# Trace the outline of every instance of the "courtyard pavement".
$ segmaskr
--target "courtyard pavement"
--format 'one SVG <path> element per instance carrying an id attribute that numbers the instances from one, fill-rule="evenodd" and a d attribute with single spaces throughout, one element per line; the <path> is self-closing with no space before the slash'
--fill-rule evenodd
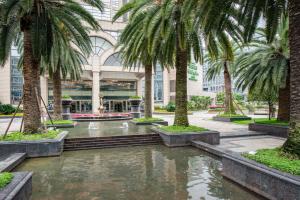
<path id="1" fill-rule="evenodd" d="M 221 136 L 221 137 L 236 136 L 232 138 L 222 138 L 218 147 L 240 153 L 240 152 L 244 152 L 255 151 L 259 149 L 272 148 L 281 147 L 285 140 L 286 139 L 282 138 L 265 135 L 259 135 L 263 133 L 253 131 L 249 131 L 247 125 L 241 125 L 227 122 L 223 122 L 213 121 L 211 118 L 217 114 L 208 114 L 205 112 L 196 112 L 192 115 L 189 115 L 189 124 L 202 127 L 212 130 L 219 131 Z M 156 115 L 153 117 L 158 117 L 168 121 L 170 125 L 173 124 L 174 116 L 170 115 Z M 267 116 L 261 116 L 263 115 L 255 116 L 251 116 L 249 117 L 256 118 L 267 118 Z M 250 137 L 245 137 L 245 135 L 253 135 Z M 244 137 L 238 137 L 242 135 Z"/>
<path id="2" fill-rule="evenodd" d="M 192 115 L 189 115 L 189 121 L 191 125 L 203 127 L 211 130 L 215 130 L 221 132 L 221 137 L 236 136 L 232 138 L 222 138 L 219 147 L 238 152 L 254 151 L 258 149 L 267 148 L 273 148 L 281 146 L 284 143 L 285 139 L 271 136 L 259 135 L 264 133 L 257 132 L 248 130 L 248 126 L 225 122 L 212 121 L 212 117 L 216 114 L 208 114 L 205 112 L 196 112 Z M 0 135 L 4 134 L 10 119 L 0 119 Z M 168 121 L 170 125 L 173 124 L 174 119 L 174 115 L 154 115 L 154 117 L 158 117 Z M 20 129 L 21 119 L 15 119 L 11 126 L 10 131 L 17 131 Z M 266 118 L 266 116 L 250 116 L 253 118 Z M 250 137 L 245 137 L 245 135 L 253 135 Z M 244 137 L 238 137 L 242 135 Z"/>

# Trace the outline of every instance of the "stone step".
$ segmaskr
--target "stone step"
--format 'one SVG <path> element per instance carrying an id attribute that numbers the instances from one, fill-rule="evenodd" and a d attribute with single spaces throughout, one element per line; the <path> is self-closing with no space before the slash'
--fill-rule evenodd
<path id="1" fill-rule="evenodd" d="M 64 147 L 72 147 L 77 146 L 92 145 L 90 146 L 97 145 L 105 145 L 124 144 L 139 143 L 156 142 L 162 142 L 162 140 L 153 140 L 147 139 L 149 140 L 134 140 L 120 141 L 114 140 L 116 141 L 111 141 L 107 142 L 109 141 L 101 142 L 92 142 L 76 143 L 71 143 L 73 144 L 66 143 L 65 142 Z"/>
<path id="2" fill-rule="evenodd" d="M 135 141 L 137 142 L 150 141 L 162 141 L 162 139 L 160 138 L 140 138 L 138 139 L 128 139 L 118 140 L 120 139 L 112 140 L 108 140 L 102 141 L 104 140 L 87 141 L 83 141 L 71 142 L 65 141 L 64 145 L 69 145 L 86 144 L 99 144 L 104 143 L 102 144 L 111 143 L 119 142 L 123 143 Z"/>
<path id="3" fill-rule="evenodd" d="M 26 156 L 26 153 L 14 153 L 9 155 L 8 155 L 4 157 L 0 160 L 0 173 L 3 172 L 8 172 L 12 170 L 25 160 Z"/>
<path id="4" fill-rule="evenodd" d="M 121 136 L 104 137 L 96 137 L 80 138 L 69 138 L 65 139 L 65 142 L 70 142 L 87 141 L 97 141 L 116 140 L 116 139 L 120 140 L 125 139 L 125 140 L 129 139 L 133 139 L 148 138 L 159 138 L 161 137 L 157 134 L 150 134 L 148 135 L 137 135 Z"/>
<path id="5" fill-rule="evenodd" d="M 125 147 L 135 146 L 152 145 L 156 145 L 161 143 L 155 142 L 149 142 L 147 143 L 138 143 L 126 144 L 112 145 L 108 145 L 92 146 L 80 146 L 71 148 L 67 148 L 65 149 L 64 147 L 64 151 L 74 151 L 81 150 L 98 149 L 110 148 Z"/>

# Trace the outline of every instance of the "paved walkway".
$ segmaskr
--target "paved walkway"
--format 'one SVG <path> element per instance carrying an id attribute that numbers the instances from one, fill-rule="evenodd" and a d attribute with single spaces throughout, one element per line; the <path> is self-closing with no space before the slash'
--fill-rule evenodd
<path id="1" fill-rule="evenodd" d="M 274 148 L 282 146 L 285 140 L 284 138 L 275 137 L 266 135 L 262 136 L 253 136 L 259 134 L 265 134 L 253 131 L 249 131 L 247 125 L 241 125 L 227 122 L 223 122 L 213 121 L 212 118 L 215 114 L 209 114 L 202 112 L 197 112 L 192 115 L 189 115 L 189 121 L 191 125 L 203 127 L 209 129 L 219 131 L 221 136 L 237 136 L 233 138 L 222 138 L 220 144 L 218 147 L 240 153 L 243 152 L 255 151 L 259 149 L 270 148 Z M 169 122 L 170 125 L 173 124 L 174 116 L 170 115 L 165 116 L 161 115 L 155 115 L 155 117 L 162 118 Z M 266 118 L 266 116 L 250 116 L 253 118 Z M 238 137 L 243 135 L 253 135 L 250 137 Z"/>

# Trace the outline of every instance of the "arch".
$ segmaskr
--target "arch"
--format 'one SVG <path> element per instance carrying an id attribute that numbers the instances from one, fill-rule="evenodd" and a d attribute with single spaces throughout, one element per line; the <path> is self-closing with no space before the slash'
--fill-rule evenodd
<path id="1" fill-rule="evenodd" d="M 93 36 L 91 36 L 90 39 L 91 39 L 93 51 L 92 54 L 97 56 L 101 56 L 103 52 L 104 52 L 109 49 L 113 48 L 113 46 L 110 42 L 105 39 L 101 37 Z"/>
<path id="2" fill-rule="evenodd" d="M 109 56 L 105 61 L 103 65 L 106 66 L 122 66 L 122 59 L 120 53 L 116 52 L 118 53 L 115 53 Z"/>

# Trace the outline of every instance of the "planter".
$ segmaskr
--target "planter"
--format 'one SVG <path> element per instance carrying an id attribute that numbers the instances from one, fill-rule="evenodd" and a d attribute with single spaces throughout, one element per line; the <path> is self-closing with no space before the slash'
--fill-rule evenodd
<path id="1" fill-rule="evenodd" d="M 33 141 L 1 141 L 0 144 L 0 152 L 4 152 L 3 153 L 8 155 L 14 153 L 26 153 L 27 157 L 31 158 L 32 157 L 40 157 L 57 156 L 61 155 L 61 154 L 63 150 L 64 140 L 69 132 L 65 131 L 56 136 L 58 137 L 54 139 L 49 139 Z"/>
<path id="2" fill-rule="evenodd" d="M 141 118 L 141 105 L 142 99 L 130 99 L 128 100 L 131 106 L 131 110 L 130 114 L 131 114 L 133 118 Z"/>
<path id="3" fill-rule="evenodd" d="M 227 178 L 239 184 L 260 195 L 269 199 L 287 199 L 300 200 L 300 176 L 295 176 L 273 169 L 261 164 L 238 155 L 223 155 L 222 161 L 223 165 L 222 175 Z"/>
<path id="4" fill-rule="evenodd" d="M 31 199 L 32 191 L 32 172 L 17 172 L 12 174 L 14 174 L 14 177 L 12 181 L 12 182 L 5 187 L 1 189 L 0 190 L 0 200 L 27 200 Z"/>
<path id="5" fill-rule="evenodd" d="M 154 132 L 159 134 L 163 141 L 165 145 L 169 147 L 173 147 L 188 146 L 192 144 L 192 141 L 200 141 L 213 145 L 218 145 L 220 142 L 220 133 L 216 131 L 211 131 L 195 132 L 175 133 L 169 133 L 161 130 L 157 128 L 150 129 Z"/>
<path id="6" fill-rule="evenodd" d="M 161 125 L 168 126 L 168 122 L 166 121 L 162 121 L 148 122 L 136 122 L 132 120 L 129 122 L 132 123 L 136 125 L 150 125 L 157 124 Z"/>
<path id="7" fill-rule="evenodd" d="M 264 132 L 274 136 L 286 138 L 288 137 L 289 129 L 289 127 L 283 126 L 263 124 L 251 123 L 248 128 L 249 130 L 253 131 Z"/>
<path id="8" fill-rule="evenodd" d="M 216 116 L 212 118 L 214 119 L 212 120 L 226 122 L 230 122 L 240 120 L 238 121 L 243 120 L 250 120 L 253 118 L 249 117 L 220 117 Z"/>
<path id="9" fill-rule="evenodd" d="M 71 118 L 71 109 L 72 99 L 62 99 L 62 107 L 63 111 L 62 114 L 62 118 L 65 120 L 70 120 Z"/>

